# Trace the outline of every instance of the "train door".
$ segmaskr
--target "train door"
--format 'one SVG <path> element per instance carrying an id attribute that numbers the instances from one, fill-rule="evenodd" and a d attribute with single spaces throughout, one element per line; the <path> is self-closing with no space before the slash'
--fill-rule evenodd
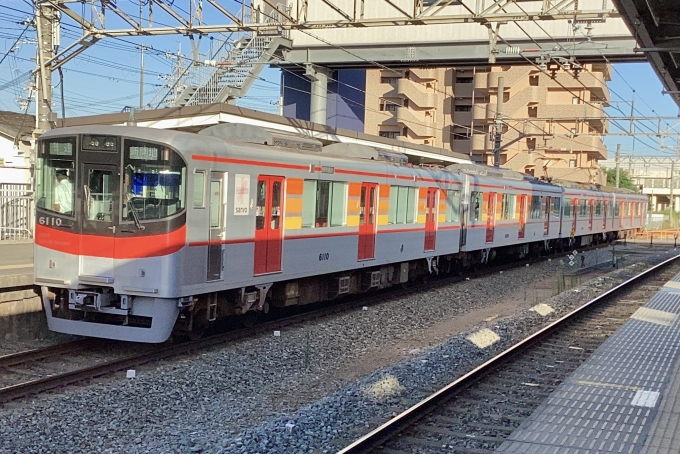
<path id="1" fill-rule="evenodd" d="M 436 207 L 437 199 L 437 188 L 427 188 L 426 207 L 425 235 L 424 246 L 424 250 L 427 251 L 435 250 L 436 240 L 436 223 L 437 211 Z"/>
<path id="2" fill-rule="evenodd" d="M 589 231 L 592 231 L 593 225 L 594 211 L 595 207 L 593 199 L 588 201 L 589 207 L 589 228 L 588 226 Z"/>
<path id="3" fill-rule="evenodd" d="M 525 233 L 527 214 L 527 195 L 519 195 L 519 223 L 518 238 L 525 238 Z"/>
<path id="4" fill-rule="evenodd" d="M 625 204 L 625 202 L 618 202 L 619 206 L 619 211 L 618 220 L 620 230 L 622 227 L 623 229 L 623 219 Z"/>
<path id="5" fill-rule="evenodd" d="M 486 234 L 486 242 L 490 243 L 494 241 L 495 226 L 496 210 L 496 202 L 497 194 L 492 192 L 488 196 L 488 200 Z"/>
<path id="6" fill-rule="evenodd" d="M 119 193 L 119 174 L 116 165 L 82 163 L 80 172 L 81 178 L 82 200 L 80 220 L 80 250 L 86 252 L 80 254 L 79 275 L 84 276 L 104 277 L 114 279 L 114 256 L 115 236 L 118 225 L 118 198 L 113 195 Z"/>
<path id="7" fill-rule="evenodd" d="M 257 180 L 256 195 L 256 215 L 254 257 L 254 274 L 281 272 L 282 250 L 282 202 L 284 178 L 279 176 L 270 176 L 260 175 Z"/>
<path id="8" fill-rule="evenodd" d="M 358 252 L 358 260 L 374 259 L 375 254 L 376 220 L 375 211 L 377 184 L 373 183 L 362 183 L 361 189 L 360 206 L 359 231 Z"/>
<path id="9" fill-rule="evenodd" d="M 578 215 L 578 211 L 580 208 L 580 200 L 575 198 L 573 198 L 572 200 L 571 198 L 572 208 L 571 206 L 573 215 L 571 232 L 570 233 L 570 237 L 575 237 L 576 233 Z"/>
<path id="10" fill-rule="evenodd" d="M 467 228 L 469 208 L 470 193 L 469 182 L 469 177 L 470 176 L 466 175 L 463 190 L 461 196 L 461 205 L 460 203 L 461 211 L 460 215 L 461 229 L 459 246 L 462 250 L 466 246 L 467 232 Z"/>
<path id="11" fill-rule="evenodd" d="M 226 173 L 216 172 L 212 172 L 209 185 L 209 240 L 207 266 L 207 281 L 219 280 L 223 278 L 222 274 L 223 266 L 223 241 L 225 237 L 225 190 L 227 182 Z"/>
<path id="12" fill-rule="evenodd" d="M 605 200 L 602 203 L 603 223 L 602 227 L 606 232 L 607 226 L 607 220 L 609 204 L 609 201 Z"/>
<path id="13" fill-rule="evenodd" d="M 550 222 L 551 208 L 551 199 L 550 195 L 545 197 L 544 216 L 544 236 L 547 236 L 549 233 Z"/>

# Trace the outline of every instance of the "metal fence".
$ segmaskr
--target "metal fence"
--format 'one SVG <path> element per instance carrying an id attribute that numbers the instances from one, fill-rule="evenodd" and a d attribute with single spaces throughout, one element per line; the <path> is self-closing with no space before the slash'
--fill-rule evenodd
<path id="1" fill-rule="evenodd" d="M 0 183 L 0 240 L 8 240 L 33 239 L 34 213 L 34 195 L 30 184 L 18 184 Z"/>

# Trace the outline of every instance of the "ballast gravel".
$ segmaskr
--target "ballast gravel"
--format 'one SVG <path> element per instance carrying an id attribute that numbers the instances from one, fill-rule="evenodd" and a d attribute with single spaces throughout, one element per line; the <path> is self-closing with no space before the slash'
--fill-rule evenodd
<path id="1" fill-rule="evenodd" d="M 570 289 L 576 278 L 561 278 L 562 270 L 570 270 L 567 257 L 464 282 L 326 318 L 305 325 L 287 328 L 277 337 L 271 334 L 235 342 L 222 348 L 138 370 L 136 379 L 126 379 L 124 374 L 95 383 L 12 403 L 0 409 L 0 453 L 238 453 L 261 454 L 334 452 L 514 343 L 594 296 L 676 253 L 672 248 L 651 255 L 638 245 L 629 245 L 630 253 L 619 269 Z M 555 294 L 566 283 L 566 290 L 546 301 L 536 301 L 523 290 L 547 279 L 555 279 Z M 482 327 L 493 331 L 501 340 L 482 350 L 466 339 L 468 335 Z M 611 260 L 611 248 L 584 253 L 586 267 Z M 547 303 L 554 311 L 545 317 L 528 309 L 536 303 Z M 456 330 L 458 320 L 475 319 L 471 314 L 482 317 L 474 326 Z M 514 299 L 516 309 L 507 315 L 498 310 Z"/>

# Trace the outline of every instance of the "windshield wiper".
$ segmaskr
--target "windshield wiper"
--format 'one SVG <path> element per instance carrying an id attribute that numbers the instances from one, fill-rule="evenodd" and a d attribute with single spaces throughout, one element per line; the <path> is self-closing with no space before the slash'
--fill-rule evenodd
<path id="1" fill-rule="evenodd" d="M 131 199 L 128 199 L 127 202 L 128 210 L 131 212 L 133 219 L 135 225 L 138 230 L 144 230 L 145 226 L 141 225 L 140 220 L 138 214 L 136 210 L 132 204 Z"/>

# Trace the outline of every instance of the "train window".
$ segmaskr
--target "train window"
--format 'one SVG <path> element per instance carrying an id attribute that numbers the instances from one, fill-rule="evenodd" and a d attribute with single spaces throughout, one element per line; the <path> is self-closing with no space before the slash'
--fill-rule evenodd
<path id="1" fill-rule="evenodd" d="M 564 213 L 563 213 L 565 217 L 570 217 L 571 215 L 571 207 L 572 203 L 571 199 L 567 198 L 565 198 L 564 211 Z"/>
<path id="2" fill-rule="evenodd" d="M 390 204 L 388 218 L 388 223 L 398 224 L 413 223 L 415 222 L 416 192 L 416 188 L 410 187 L 392 186 L 390 192 Z"/>
<path id="3" fill-rule="evenodd" d="M 347 189 L 347 184 L 343 182 L 305 180 L 303 187 L 303 212 L 302 227 L 317 227 L 340 226 L 345 225 L 345 216 Z"/>
<path id="4" fill-rule="evenodd" d="M 222 212 L 221 214 L 222 209 L 221 198 L 222 194 L 221 185 L 221 181 L 211 179 L 210 184 L 210 228 L 217 228 L 221 227 L 221 221 L 220 223 Z"/>
<path id="5" fill-rule="evenodd" d="M 461 190 L 448 190 L 446 198 L 446 222 L 458 222 L 460 219 L 460 206 Z"/>
<path id="6" fill-rule="evenodd" d="M 588 215 L 587 211 L 588 201 L 586 200 L 581 200 L 580 203 L 580 210 L 579 215 L 580 217 L 584 217 Z"/>
<path id="7" fill-rule="evenodd" d="M 193 208 L 205 208 L 205 171 L 194 171 L 194 180 L 193 203 Z"/>
<path id="8" fill-rule="evenodd" d="M 311 228 L 315 226 L 316 204 L 317 185 L 317 181 L 313 180 L 305 180 L 303 184 L 302 219 L 302 227 Z"/>
<path id="9" fill-rule="evenodd" d="M 548 219 L 550 215 L 551 209 L 551 196 L 547 196 L 543 198 L 544 202 L 543 203 L 543 219 Z"/>
<path id="10" fill-rule="evenodd" d="M 132 222 L 135 217 L 141 221 L 159 219 L 172 216 L 184 210 L 187 178 L 186 173 L 186 165 L 178 153 L 166 146 L 159 144 L 126 139 L 124 143 L 122 199 L 122 221 Z"/>
<path id="11" fill-rule="evenodd" d="M 256 207 L 256 230 L 263 230 L 265 226 L 266 195 L 267 188 L 265 181 L 258 181 L 257 183 L 256 198 L 257 202 Z"/>
<path id="12" fill-rule="evenodd" d="M 543 196 L 532 195 L 531 201 L 530 218 L 533 219 L 539 219 L 542 217 L 542 213 L 541 208 L 542 208 Z"/>
<path id="13" fill-rule="evenodd" d="M 601 216 L 602 214 L 602 202 L 603 201 L 599 200 L 596 202 L 595 211 L 595 215 L 597 216 Z"/>
<path id="14" fill-rule="evenodd" d="M 554 218 L 558 218 L 560 217 L 561 205 L 561 201 L 560 197 L 554 197 L 553 200 L 553 208 L 552 212 Z"/>
<path id="15" fill-rule="evenodd" d="M 480 220 L 483 193 L 476 191 L 472 191 L 470 201 L 470 220 L 475 221 Z"/>
<path id="16" fill-rule="evenodd" d="M 514 214 L 516 202 L 516 196 L 513 194 L 503 194 L 502 197 L 502 220 L 514 219 Z"/>
<path id="17" fill-rule="evenodd" d="M 613 206 L 614 212 L 614 216 L 618 217 L 620 213 L 620 209 L 619 205 L 621 205 L 617 202 L 615 203 L 614 204 L 614 208 Z"/>
<path id="18" fill-rule="evenodd" d="M 75 153 L 76 137 L 63 137 L 43 141 L 38 154 L 36 165 L 36 202 L 38 207 L 68 216 L 73 216 L 75 184 Z"/>

